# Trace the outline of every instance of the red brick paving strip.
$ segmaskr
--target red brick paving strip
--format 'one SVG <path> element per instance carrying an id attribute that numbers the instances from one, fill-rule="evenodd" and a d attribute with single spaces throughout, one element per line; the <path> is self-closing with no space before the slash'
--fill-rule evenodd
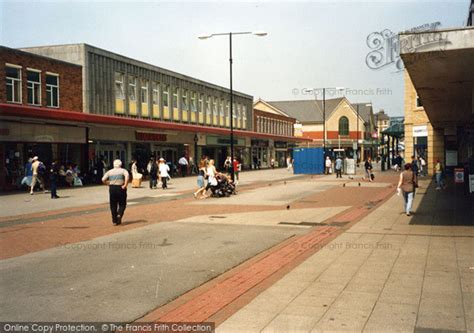
<path id="1" fill-rule="evenodd" d="M 218 284 L 213 288 L 171 311 L 159 318 L 159 322 L 203 322 L 249 290 L 272 275 L 280 269 L 305 252 L 309 250 L 336 232 L 340 228 L 328 226 L 316 229 L 282 248 L 270 254 L 259 261 L 232 276 Z"/>

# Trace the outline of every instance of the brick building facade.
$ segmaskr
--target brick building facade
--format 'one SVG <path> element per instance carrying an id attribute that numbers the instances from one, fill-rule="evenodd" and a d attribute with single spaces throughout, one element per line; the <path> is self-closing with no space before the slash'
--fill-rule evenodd
<path id="1" fill-rule="evenodd" d="M 47 102 L 47 75 L 57 76 L 58 80 L 59 102 L 59 106 L 48 106 L 70 111 L 82 112 L 82 66 L 60 61 L 18 50 L 0 46 L 0 66 L 3 68 L 0 71 L 0 82 L 6 82 L 6 68 L 9 67 L 19 69 L 21 74 L 21 101 L 12 103 L 24 105 L 32 105 L 40 107 L 48 107 Z M 39 103 L 28 103 L 28 74 L 32 72 L 39 73 L 40 93 L 40 99 Z M 0 103 L 12 102 L 7 100 L 7 86 L 4 84 L 0 84 Z"/>
<path id="2" fill-rule="evenodd" d="M 410 157 L 414 155 L 423 157 L 427 162 L 429 175 L 433 173 L 434 164 L 438 158 L 443 162 L 445 158 L 444 147 L 444 129 L 434 129 L 426 113 L 421 100 L 418 95 L 410 77 L 406 70 L 404 74 L 405 88 L 405 98 L 404 102 L 405 116 L 405 161 L 411 161 Z"/>
<path id="3" fill-rule="evenodd" d="M 25 173 L 24 166 L 29 157 L 37 156 L 48 165 L 54 160 L 59 160 L 64 163 L 75 164 L 84 167 L 87 160 L 87 128 L 67 121 L 56 121 L 48 118 L 52 113 L 75 114 L 81 114 L 83 106 L 82 97 L 82 67 L 77 65 L 1 46 L 0 48 L 0 190 L 18 188 Z"/>

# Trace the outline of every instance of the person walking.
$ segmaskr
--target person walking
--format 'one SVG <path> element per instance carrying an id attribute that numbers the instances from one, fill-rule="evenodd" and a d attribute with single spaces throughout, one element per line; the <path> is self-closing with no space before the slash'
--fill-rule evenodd
<path id="1" fill-rule="evenodd" d="M 335 163 L 336 178 L 342 178 L 342 167 L 343 163 L 341 157 L 338 155 L 336 160 Z"/>
<path id="2" fill-rule="evenodd" d="M 371 159 L 372 158 L 368 157 L 365 162 L 364 166 L 365 170 L 365 175 L 364 179 L 365 181 L 366 176 L 371 183 L 373 181 L 372 177 L 372 171 L 373 167 L 372 166 Z"/>
<path id="3" fill-rule="evenodd" d="M 325 173 L 327 176 L 330 172 L 331 166 L 332 166 L 332 162 L 329 156 L 327 156 L 325 162 Z"/>
<path id="4" fill-rule="evenodd" d="M 32 180 L 31 184 L 30 193 L 32 196 L 34 193 L 34 188 L 37 182 L 38 183 L 40 184 L 40 188 L 42 189 L 45 194 L 46 192 L 44 184 L 44 176 L 46 169 L 43 163 L 39 160 L 38 156 L 34 156 L 32 160 Z"/>
<path id="5" fill-rule="evenodd" d="M 32 158 L 30 157 L 24 167 L 24 175 L 25 175 L 21 182 L 21 185 L 26 185 L 27 187 L 31 187 L 33 173 L 32 168 Z"/>
<path id="6" fill-rule="evenodd" d="M 234 181 L 235 185 L 237 185 L 239 181 L 239 174 L 241 170 L 241 163 L 236 159 L 238 158 L 234 158 L 233 164 L 234 178 L 235 178 Z"/>
<path id="7" fill-rule="evenodd" d="M 446 187 L 446 186 L 443 179 L 443 173 L 444 169 L 442 164 L 440 160 L 438 159 L 435 165 L 434 170 L 435 168 L 436 183 L 437 185 L 436 190 L 441 190 L 442 188 L 445 189 Z"/>
<path id="8" fill-rule="evenodd" d="M 59 170 L 60 170 L 58 161 L 53 161 L 50 168 L 50 183 L 51 195 L 51 199 L 56 199 L 60 197 L 57 194 L 57 184 L 59 180 Z"/>
<path id="9" fill-rule="evenodd" d="M 188 165 L 189 164 L 184 154 L 183 155 L 178 161 L 179 166 L 180 168 L 181 176 L 184 177 L 187 175 L 187 171 Z"/>
<path id="10" fill-rule="evenodd" d="M 197 182 L 198 188 L 193 194 L 196 199 L 199 197 L 201 199 L 206 197 L 206 191 L 205 182 L 204 180 L 206 172 L 206 168 L 205 167 L 201 167 L 198 171 Z"/>
<path id="11" fill-rule="evenodd" d="M 161 177 L 162 187 L 163 190 L 167 189 L 167 180 L 168 182 L 170 168 L 167 163 L 166 164 L 164 158 L 160 158 L 159 160 L 159 164 L 158 168 L 160 177 Z"/>
<path id="12" fill-rule="evenodd" d="M 415 172 L 412 171 L 412 167 L 410 163 L 406 163 L 404 167 L 405 170 L 400 174 L 399 182 L 397 188 L 397 193 L 402 193 L 404 201 L 404 207 L 406 215 L 409 216 L 411 215 L 411 210 L 415 192 L 415 188 L 417 187 L 417 180 Z"/>
<path id="13" fill-rule="evenodd" d="M 149 172 L 150 180 L 150 185 L 149 183 L 150 189 L 156 189 L 157 187 L 158 170 L 158 166 L 154 157 L 151 157 L 147 167 L 147 171 Z"/>
<path id="14" fill-rule="evenodd" d="M 122 168 L 122 164 L 121 160 L 117 159 L 113 161 L 113 169 L 106 172 L 102 178 L 103 183 L 109 186 L 109 199 L 110 207 L 112 218 L 113 225 L 120 225 L 126 208 L 127 196 L 127 187 L 129 179 L 129 173 L 126 169 Z"/>
<path id="15" fill-rule="evenodd" d="M 217 186 L 218 183 L 216 178 L 217 172 L 216 168 L 215 167 L 215 162 L 212 158 L 209 162 L 206 172 L 206 174 L 208 178 L 208 183 L 206 187 L 206 191 L 210 189 L 212 185 L 213 186 Z"/>

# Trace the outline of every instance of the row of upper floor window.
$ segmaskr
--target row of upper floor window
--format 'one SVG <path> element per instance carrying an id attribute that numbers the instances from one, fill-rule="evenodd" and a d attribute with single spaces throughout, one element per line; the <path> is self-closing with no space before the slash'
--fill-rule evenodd
<path id="1" fill-rule="evenodd" d="M 256 132 L 263 133 L 273 134 L 278 135 L 293 136 L 293 124 L 290 122 L 276 119 L 272 118 L 257 116 L 256 118 L 256 122 L 255 126 Z"/>
<path id="2" fill-rule="evenodd" d="M 213 96 L 153 81 L 138 78 L 138 77 L 115 72 L 115 113 L 117 114 L 159 119 L 201 123 L 226 127 L 230 127 L 230 101 L 226 99 Z M 246 128 L 248 112 L 247 106 L 240 103 L 233 103 L 232 115 L 234 120 L 233 125 L 239 128 Z"/>
<path id="3" fill-rule="evenodd" d="M 43 105 L 42 100 L 42 83 L 41 76 L 45 75 L 46 95 L 46 107 L 59 108 L 59 74 L 47 72 L 44 73 L 40 70 L 29 68 L 24 69 L 20 66 L 12 64 L 5 64 L 6 101 L 10 103 L 24 104 L 23 89 L 24 82 L 23 70 L 26 70 L 26 94 L 27 92 L 26 103 L 33 106 L 39 106 Z"/>

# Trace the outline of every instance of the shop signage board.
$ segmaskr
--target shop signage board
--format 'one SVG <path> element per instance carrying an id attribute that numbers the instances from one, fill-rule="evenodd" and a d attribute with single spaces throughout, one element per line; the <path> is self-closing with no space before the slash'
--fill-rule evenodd
<path id="1" fill-rule="evenodd" d="M 207 136 L 207 145 L 227 146 L 229 146 L 231 142 L 230 138 L 228 137 L 223 137 Z M 238 138 L 234 138 L 233 143 L 236 146 L 245 146 L 245 139 Z"/>
<path id="2" fill-rule="evenodd" d="M 428 135 L 428 130 L 427 125 L 421 125 L 419 126 L 413 126 L 413 137 L 427 137 Z"/>
<path id="3" fill-rule="evenodd" d="M 145 132 L 136 131 L 135 134 L 135 139 L 138 141 L 158 141 L 162 142 L 163 141 L 167 141 L 167 136 L 164 134 L 157 133 Z"/>
<path id="4" fill-rule="evenodd" d="M 470 193 L 474 192 L 474 175 L 469 175 L 469 183 Z"/>
<path id="5" fill-rule="evenodd" d="M 457 166 L 458 164 L 458 152 L 454 150 L 446 150 L 446 166 L 450 167 Z"/>
<path id="6" fill-rule="evenodd" d="M 454 171 L 454 175 L 455 183 L 464 183 L 464 169 L 462 168 L 455 168 Z"/>

